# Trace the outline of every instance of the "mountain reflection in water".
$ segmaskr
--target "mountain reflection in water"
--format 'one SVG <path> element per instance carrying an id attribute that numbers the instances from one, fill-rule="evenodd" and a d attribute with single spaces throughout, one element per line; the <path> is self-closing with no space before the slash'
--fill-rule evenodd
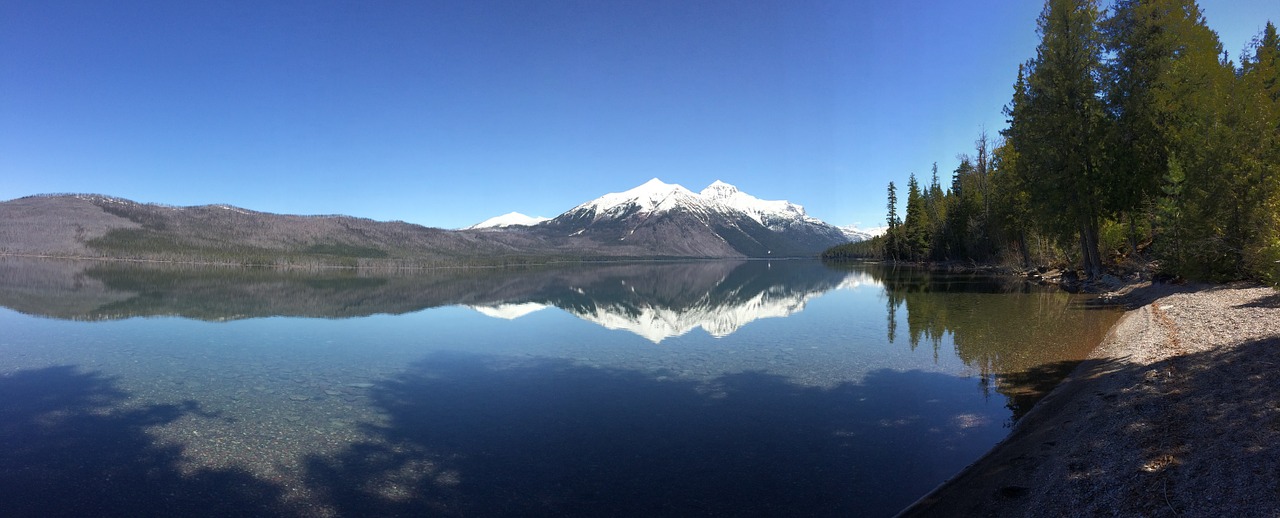
<path id="1" fill-rule="evenodd" d="M 1006 433 L 1003 429 L 1102 338 L 1115 314 L 1087 308 L 1084 298 L 1008 280 L 861 264 L 834 268 L 815 261 L 724 261 L 584 264 L 526 268 L 417 271 L 304 271 L 0 258 L 0 307 L 0 381 L 0 444 L 25 446 L 0 449 L 0 483 L 37 498 L 0 497 L 0 515 L 135 514 L 159 509 L 236 515 L 457 514 L 467 515 L 892 514 L 973 460 Z M 119 475 L 161 493 L 114 487 Z"/>
<path id="2" fill-rule="evenodd" d="M 835 271 L 813 261 L 723 261 L 615 264 L 509 269 L 456 269 L 391 273 L 342 270 L 314 272 L 265 269 L 138 266 L 126 263 L 87 263 L 7 258 L 0 262 L 0 304 L 27 314 L 75 320 L 107 320 L 136 317 L 174 316 L 213 321 L 279 316 L 333 318 L 406 313 L 439 306 L 464 305 L 496 318 L 512 319 L 552 306 L 607 328 L 627 330 L 657 343 L 700 327 L 715 337 L 726 336 L 748 323 L 761 318 L 788 316 L 804 308 L 805 301 L 848 282 L 871 282 L 867 274 Z"/>
<path id="3" fill-rule="evenodd" d="M 1017 418 L 1100 341 L 1114 320 L 1084 312 L 1086 298 L 1026 283 L 1019 279 L 859 263 L 831 267 L 816 261 L 714 261 L 581 264 L 503 269 L 449 269 L 418 271 L 291 270 L 50 260 L 0 257 L 0 305 L 28 314 L 68 320 L 109 320 L 170 315 L 213 322 L 266 317 L 352 318 L 383 314 L 404 314 L 442 306 L 465 306 L 491 317 L 512 320 L 552 307 L 608 329 L 629 331 L 656 344 L 700 328 L 712 337 L 724 337 L 759 319 L 786 317 L 801 312 L 809 301 L 833 289 L 868 287 L 882 292 L 888 342 L 931 348 L 936 359 L 947 346 L 987 384 L 1031 376 L 1010 394 L 1028 391 L 1022 401 L 1010 402 Z"/>

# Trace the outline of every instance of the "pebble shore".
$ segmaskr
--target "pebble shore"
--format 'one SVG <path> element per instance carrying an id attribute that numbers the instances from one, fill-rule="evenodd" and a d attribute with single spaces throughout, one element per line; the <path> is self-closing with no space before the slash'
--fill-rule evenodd
<path id="1" fill-rule="evenodd" d="M 984 457 L 903 512 L 900 516 L 1174 516 L 1179 517 L 1280 516 L 1280 291 L 1260 286 L 1176 286 L 1147 284 L 1128 287 L 1114 296 L 1132 307 L 1098 348 L 1058 387 L 1019 422 L 1009 436 Z"/>

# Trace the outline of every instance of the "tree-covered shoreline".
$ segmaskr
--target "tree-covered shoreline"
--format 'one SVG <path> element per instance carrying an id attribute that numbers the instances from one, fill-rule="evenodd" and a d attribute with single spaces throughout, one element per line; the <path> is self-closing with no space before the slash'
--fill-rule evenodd
<path id="1" fill-rule="evenodd" d="M 1008 125 L 994 141 L 984 130 L 976 139 L 974 153 L 960 155 L 947 189 L 941 184 L 936 163 L 927 186 L 910 174 L 902 208 L 898 184 L 889 183 L 885 235 L 863 242 L 838 246 L 823 253 L 826 259 L 868 258 L 915 262 L 999 263 L 1024 267 L 1071 264 L 1092 279 L 1111 271 L 1152 270 L 1166 276 L 1215 281 L 1249 279 L 1280 283 L 1280 37 L 1271 21 L 1234 62 L 1208 25 L 1195 0 L 1119 0 L 1104 12 L 1094 0 L 1048 0 L 1037 23 L 1041 41 L 1034 58 L 1018 68 L 1011 101 L 1005 108 Z"/>

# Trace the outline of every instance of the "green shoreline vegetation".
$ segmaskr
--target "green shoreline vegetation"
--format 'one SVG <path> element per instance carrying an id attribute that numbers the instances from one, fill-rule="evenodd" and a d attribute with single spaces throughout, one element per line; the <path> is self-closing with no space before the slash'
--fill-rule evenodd
<path id="1" fill-rule="evenodd" d="M 927 185 L 911 174 L 902 194 L 892 181 L 887 188 L 887 233 L 872 240 L 833 247 L 822 254 L 826 260 L 877 259 L 890 261 L 1009 265 L 1019 267 L 1075 265 L 1088 280 L 1110 273 L 1220 282 L 1242 280 L 1280 284 L 1280 37 L 1271 21 L 1234 63 L 1193 0 L 1121 0 L 1104 13 L 1092 0 L 1049 0 L 1037 22 L 1042 40 L 1033 59 L 1020 66 L 1011 101 L 1005 109 L 1009 125 L 994 142 L 984 131 L 977 138 L 973 155 L 960 155 L 947 189 L 940 184 L 936 162 Z M 905 216 L 899 217 L 901 195 L 905 194 Z"/>

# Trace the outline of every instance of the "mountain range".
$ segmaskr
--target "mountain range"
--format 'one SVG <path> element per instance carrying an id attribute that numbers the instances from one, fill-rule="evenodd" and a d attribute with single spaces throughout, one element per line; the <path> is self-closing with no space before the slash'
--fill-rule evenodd
<path id="1" fill-rule="evenodd" d="M 438 229 L 402 222 L 382 222 L 347 216 L 305 216 L 272 214 L 225 205 L 182 207 L 143 203 L 102 195 L 41 195 L 0 202 L 0 254 L 317 266 L 432 266 L 470 264 L 513 264 L 551 260 L 641 258 L 749 258 L 813 256 L 831 246 L 866 237 L 861 232 L 844 230 L 807 215 L 801 206 L 787 201 L 761 200 L 719 180 L 698 193 L 654 179 L 632 189 L 603 195 L 549 219 L 509 213 L 461 230 Z"/>

